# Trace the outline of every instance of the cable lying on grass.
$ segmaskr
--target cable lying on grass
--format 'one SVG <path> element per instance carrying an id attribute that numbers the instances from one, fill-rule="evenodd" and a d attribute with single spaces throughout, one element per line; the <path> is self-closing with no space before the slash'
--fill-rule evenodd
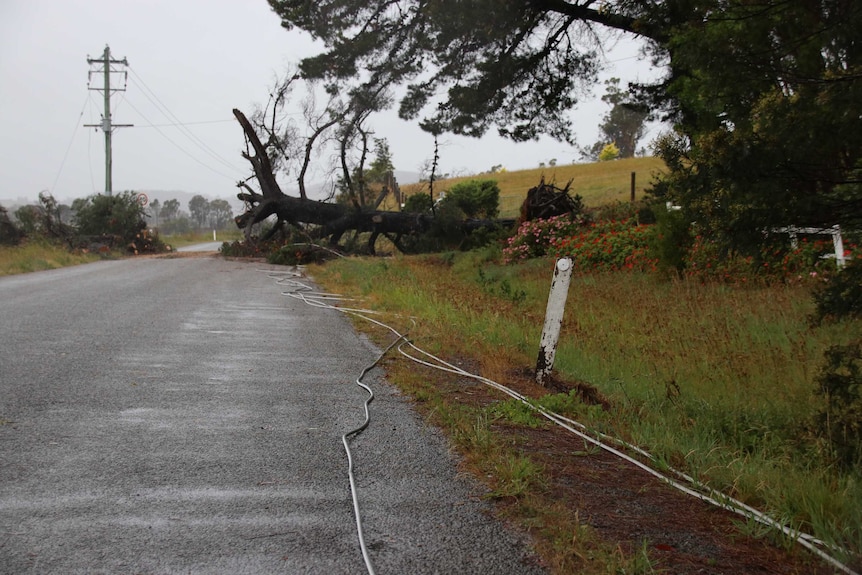
<path id="1" fill-rule="evenodd" d="M 620 439 L 589 429 L 581 423 L 546 409 L 514 390 L 490 379 L 468 372 L 441 359 L 417 347 L 402 334 L 389 325 L 370 317 L 381 313 L 374 310 L 336 306 L 329 302 L 352 301 L 335 294 L 314 292 L 312 288 L 294 278 L 304 277 L 299 272 L 274 272 L 278 275 L 290 276 L 277 280 L 280 285 L 292 284 L 295 289 L 281 293 L 312 306 L 331 309 L 355 316 L 393 332 L 396 337 L 374 364 L 375 366 L 396 344 L 400 354 L 415 363 L 479 381 L 522 403 L 557 425 L 584 440 L 634 465 L 682 492 L 720 508 L 728 510 L 747 519 L 751 519 L 778 531 L 807 549 L 838 570 L 849 575 L 860 575 L 830 554 L 847 552 L 791 527 L 736 499 L 715 490 L 684 473 L 669 466 L 664 466 L 675 479 L 612 446 L 613 445 L 641 457 L 654 464 L 658 463 L 657 459 L 647 451 Z M 356 507 L 358 525 L 360 513 Z"/>

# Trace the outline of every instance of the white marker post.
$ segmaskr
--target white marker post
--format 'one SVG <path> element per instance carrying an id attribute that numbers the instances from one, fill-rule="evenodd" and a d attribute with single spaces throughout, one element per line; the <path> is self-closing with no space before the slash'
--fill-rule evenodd
<path id="1" fill-rule="evenodd" d="M 573 266 L 571 258 L 562 258 L 557 261 L 553 277 L 547 306 L 545 319 L 536 368 L 536 380 L 539 385 L 545 386 L 545 379 L 552 371 L 561 325 L 563 318 Z"/>

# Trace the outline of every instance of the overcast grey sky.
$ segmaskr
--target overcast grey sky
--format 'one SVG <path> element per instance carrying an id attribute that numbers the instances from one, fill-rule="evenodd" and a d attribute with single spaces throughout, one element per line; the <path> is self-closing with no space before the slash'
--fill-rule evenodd
<path id="1" fill-rule="evenodd" d="M 112 122 L 135 126 L 116 129 L 113 135 L 113 190 L 180 190 L 213 198 L 234 196 L 236 181 L 248 175 L 248 166 L 239 155 L 244 146 L 243 133 L 230 112 L 235 106 L 250 114 L 256 104 L 264 104 L 274 78 L 303 56 L 314 54 L 315 46 L 303 33 L 285 31 L 265 0 L 0 0 L 0 202 L 22 198 L 35 202 L 39 192 L 48 189 L 61 201 L 104 191 L 104 134 L 83 124 L 100 124 L 103 107 L 102 93 L 88 89 L 89 58 L 100 58 L 107 44 L 114 59 L 127 59 L 129 75 L 125 90 L 112 97 Z M 491 136 L 478 140 L 445 136 L 440 161 L 443 173 L 478 173 L 500 164 L 511 170 L 535 167 L 551 159 L 570 164 L 579 155 L 572 147 L 546 139 L 533 143 L 516 144 Z M 433 139 L 392 113 L 373 118 L 374 136 L 388 138 L 397 170 L 416 171 L 433 155 Z M 632 44 L 621 43 L 608 56 L 614 62 L 602 77 L 618 76 L 625 80 L 646 79 L 655 75 Z M 598 85 L 592 100 L 573 112 L 580 144 L 592 144 L 606 106 L 598 100 L 604 90 Z M 102 76 L 94 74 L 90 86 L 101 87 Z M 115 78 L 115 88 L 124 84 Z"/>

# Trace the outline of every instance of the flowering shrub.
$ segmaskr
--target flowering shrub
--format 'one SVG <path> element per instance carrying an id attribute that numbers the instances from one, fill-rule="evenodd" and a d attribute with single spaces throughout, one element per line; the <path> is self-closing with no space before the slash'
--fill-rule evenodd
<path id="1" fill-rule="evenodd" d="M 532 258 L 544 256 L 552 244 L 577 233 L 584 221 L 581 216 L 573 217 L 569 215 L 563 215 L 544 220 L 535 220 L 522 223 L 515 235 L 509 238 L 503 250 L 503 263 L 511 263 Z"/>
<path id="2" fill-rule="evenodd" d="M 585 226 L 576 233 L 569 237 L 554 239 L 547 253 L 554 257 L 571 257 L 576 269 L 584 271 L 606 271 L 629 270 L 652 271 L 656 269 L 657 261 L 649 255 L 649 245 L 653 230 L 652 226 L 637 225 L 634 219 L 629 219 L 598 222 Z"/>
<path id="3" fill-rule="evenodd" d="M 696 236 L 685 258 L 685 275 L 703 281 L 719 281 L 729 283 L 769 282 L 778 281 L 801 281 L 817 278 L 827 277 L 836 270 L 835 260 L 824 257 L 835 253 L 831 239 L 810 241 L 803 237 L 795 248 L 779 243 L 764 243 L 756 256 L 731 253 L 722 253 L 716 244 L 707 240 L 701 236 Z M 854 245 L 845 245 L 845 258 L 853 258 Z"/>
<path id="4" fill-rule="evenodd" d="M 504 262 L 509 263 L 547 255 L 555 258 L 571 257 L 577 269 L 585 271 L 599 271 L 632 269 L 643 270 L 655 270 L 656 260 L 648 256 L 648 246 L 653 227 L 637 225 L 634 218 L 587 224 L 582 218 L 574 219 L 568 216 L 560 216 L 549 219 L 523 223 L 515 236 L 511 237 L 503 251 Z"/>
<path id="5" fill-rule="evenodd" d="M 503 251 L 504 263 L 511 263 L 537 257 L 571 257 L 577 269 L 583 271 L 604 271 L 627 270 L 656 271 L 658 264 L 657 252 L 650 249 L 659 232 L 655 225 L 638 225 L 633 217 L 587 224 L 581 217 L 560 216 L 554 218 L 523 223 Z M 836 269 L 835 260 L 822 257 L 834 253 L 831 240 L 809 240 L 803 237 L 795 248 L 790 248 L 789 241 L 765 242 L 756 255 L 744 255 L 722 251 L 719 245 L 697 235 L 683 257 L 683 272 L 685 276 L 703 281 L 717 281 L 731 283 L 806 281 L 813 279 L 827 279 Z M 851 258 L 857 249 L 855 244 L 845 244 L 845 258 Z"/>

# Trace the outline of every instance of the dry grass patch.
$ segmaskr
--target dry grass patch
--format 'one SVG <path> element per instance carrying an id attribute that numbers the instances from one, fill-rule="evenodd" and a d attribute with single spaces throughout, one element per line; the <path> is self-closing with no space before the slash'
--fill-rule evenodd
<path id="1" fill-rule="evenodd" d="M 542 177 L 547 181 L 555 181 L 560 187 L 572 179 L 571 193 L 581 195 L 587 207 L 595 207 L 616 202 L 626 202 L 630 200 L 631 173 L 636 172 L 636 197 L 640 200 L 652 182 L 656 174 L 665 170 L 665 166 L 659 158 L 645 157 L 587 164 L 560 165 L 513 172 L 501 172 L 490 174 L 479 174 L 442 180 L 435 182 L 435 192 L 443 192 L 459 182 L 475 179 L 491 179 L 496 180 L 500 189 L 500 217 L 516 217 L 528 190 L 538 184 Z M 428 185 L 421 183 L 402 186 L 402 191 L 408 195 L 421 192 L 427 193 Z M 393 204 L 386 209 L 396 209 Z"/>

